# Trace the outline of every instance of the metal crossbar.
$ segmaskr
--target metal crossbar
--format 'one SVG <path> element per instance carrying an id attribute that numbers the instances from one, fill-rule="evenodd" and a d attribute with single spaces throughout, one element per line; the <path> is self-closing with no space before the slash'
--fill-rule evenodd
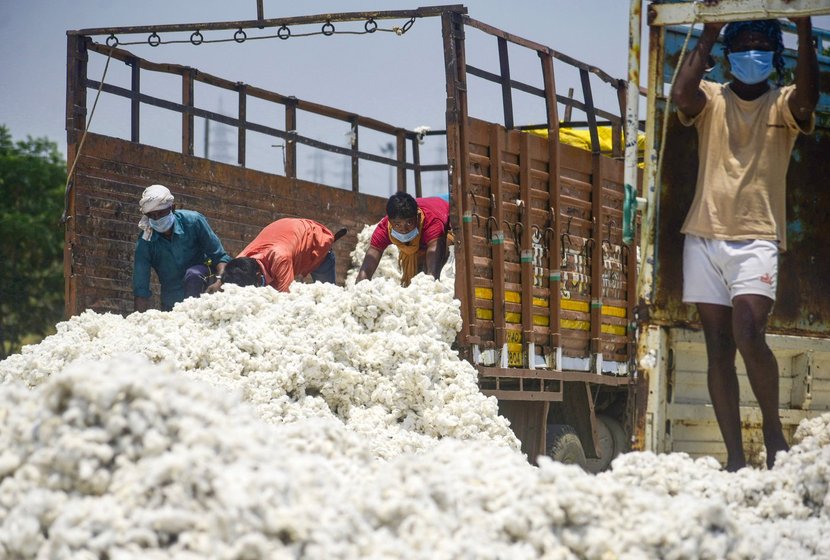
<path id="1" fill-rule="evenodd" d="M 806 16 L 830 15 L 830 3 L 826 0 L 792 0 L 788 3 L 781 0 L 722 0 L 718 5 L 708 6 L 700 2 L 658 3 L 650 4 L 648 10 L 648 23 L 652 26 L 661 26 L 713 22 L 721 22 Z"/>

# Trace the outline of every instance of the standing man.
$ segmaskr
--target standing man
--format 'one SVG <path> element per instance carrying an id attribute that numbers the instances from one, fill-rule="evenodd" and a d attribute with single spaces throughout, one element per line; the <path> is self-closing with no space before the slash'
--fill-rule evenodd
<path id="1" fill-rule="evenodd" d="M 732 22 L 724 28 L 724 41 L 733 80 L 725 85 L 700 80 L 723 23 L 707 23 L 695 48 L 682 64 L 672 95 L 682 124 L 697 127 L 699 143 L 699 166 L 695 195 L 681 232 L 686 235 L 683 256 L 684 278 L 683 301 L 696 304 L 703 327 L 707 351 L 709 392 L 728 455 L 726 469 L 733 472 L 747 465 L 742 445 L 738 379 L 735 367 L 736 350 L 742 354 L 750 384 L 761 409 L 768 468 L 772 468 L 778 451 L 788 450 L 778 412 L 779 398 L 779 374 L 776 359 L 765 341 L 767 321 L 775 300 L 779 250 L 786 250 L 786 175 L 793 146 L 798 133 L 812 133 L 818 96 L 818 68 L 809 17 L 792 18 L 798 29 L 798 55 L 794 84 L 782 87 L 770 84 L 768 78 L 774 66 L 781 80 L 784 67 L 782 34 L 778 20 Z M 707 5 L 717 4 L 717 0 L 707 0 Z"/>
<path id="2" fill-rule="evenodd" d="M 373 234 L 356 281 L 371 279 L 376 270 L 384 251 L 392 243 L 399 249 L 399 262 L 402 273 L 401 284 L 406 287 L 417 273 L 424 272 L 439 280 L 441 270 L 448 258 L 447 237 L 449 221 L 449 203 L 444 197 L 414 198 L 406 192 L 397 192 L 390 197 L 387 204 L 387 214 L 378 224 Z"/>
<path id="3" fill-rule="evenodd" d="M 311 274 L 313 280 L 328 283 L 335 283 L 335 255 L 331 249 L 333 242 L 345 235 L 347 229 L 340 229 L 335 236 L 327 227 L 308 219 L 285 218 L 273 222 L 264 228 L 250 244 L 234 259 L 229 262 L 221 275 L 220 282 L 210 288 L 211 292 L 218 290 L 222 283 L 230 283 L 243 286 L 270 286 L 279 291 L 287 292 L 296 275 L 302 277 Z"/>
<path id="4" fill-rule="evenodd" d="M 174 197 L 165 186 L 156 184 L 145 189 L 140 202 L 140 210 L 143 215 L 138 225 L 143 232 L 136 243 L 133 282 L 135 311 L 147 311 L 150 300 L 150 269 L 155 270 L 161 286 L 162 311 L 170 311 L 176 303 L 188 297 L 197 296 L 204 292 L 213 272 L 207 262 L 215 267 L 215 272 L 220 275 L 230 257 L 202 214 L 194 211 L 175 209 Z"/>

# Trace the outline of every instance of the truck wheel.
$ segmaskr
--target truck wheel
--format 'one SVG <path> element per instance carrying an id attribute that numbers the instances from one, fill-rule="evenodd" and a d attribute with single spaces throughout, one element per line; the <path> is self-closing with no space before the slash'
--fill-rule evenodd
<path id="1" fill-rule="evenodd" d="M 562 463 L 580 466 L 582 469 L 586 469 L 586 457 L 580 440 L 574 429 L 570 425 L 558 424 L 550 424 L 547 430 L 547 455 L 554 460 Z"/>
<path id="2" fill-rule="evenodd" d="M 597 429 L 599 442 L 599 458 L 587 458 L 587 471 L 595 474 L 607 469 L 613 459 L 622 453 L 628 451 L 628 441 L 621 423 L 617 420 L 609 416 L 601 415 L 597 415 Z"/>
<path id="3" fill-rule="evenodd" d="M 602 416 L 611 434 L 614 444 L 615 453 L 611 460 L 620 454 L 630 451 L 630 440 L 621 422 L 613 417 Z"/>

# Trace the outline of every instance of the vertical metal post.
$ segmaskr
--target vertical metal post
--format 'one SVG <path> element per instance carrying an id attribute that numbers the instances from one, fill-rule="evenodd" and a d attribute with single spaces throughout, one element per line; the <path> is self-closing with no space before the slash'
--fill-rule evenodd
<path id="1" fill-rule="evenodd" d="M 624 180 L 625 198 L 623 222 L 623 242 L 630 245 L 634 239 L 634 230 L 636 219 L 637 195 L 637 178 L 638 168 L 637 153 L 639 126 L 639 93 L 640 71 L 641 27 L 642 23 L 641 0 L 631 0 L 630 6 L 629 53 L 627 95 L 625 107 L 625 157 Z"/>
<path id="2" fill-rule="evenodd" d="M 211 122 L 209 118 L 204 118 L 204 137 L 203 156 L 205 159 L 209 159 L 210 149 L 210 122 Z"/>
<path id="3" fill-rule="evenodd" d="M 478 344 L 478 337 L 471 336 L 470 327 L 475 313 L 472 295 L 473 289 L 472 217 L 470 195 L 468 191 L 469 179 L 467 132 L 467 97 L 464 23 L 459 13 L 445 12 L 442 16 L 442 32 L 444 44 L 447 96 L 447 144 L 451 199 L 456 202 L 454 226 L 462 231 L 461 239 L 456 241 L 457 268 L 456 275 L 456 296 L 460 298 L 463 317 L 461 336 L 462 341 L 469 344 Z"/>
<path id="4" fill-rule="evenodd" d="M 241 167 L 245 167 L 246 163 L 246 149 L 247 115 L 247 86 L 241 82 L 237 82 L 238 98 L 238 118 L 239 122 L 238 131 L 238 163 Z"/>
<path id="5" fill-rule="evenodd" d="M 502 37 L 498 37 L 498 47 L 500 67 L 500 71 L 505 127 L 509 130 L 514 129 L 514 120 L 512 98 L 512 92 L 508 53 L 508 45 L 506 40 Z"/>
<path id="6" fill-rule="evenodd" d="M 530 133 L 520 133 L 519 179 L 520 183 L 521 217 L 521 251 L 520 262 L 522 294 L 521 299 L 523 347 L 527 349 L 527 357 L 526 368 L 535 369 L 535 357 L 533 353 L 535 346 L 533 327 L 532 305 L 533 301 L 533 260 L 532 237 L 532 224 L 530 162 Z"/>
<path id="7" fill-rule="evenodd" d="M 642 17 L 641 0 L 630 0 L 628 78 L 625 111 L 625 148 L 623 228 L 623 242 L 628 250 L 625 261 L 627 289 L 627 354 L 630 363 L 635 364 L 630 374 L 637 376 L 637 360 L 635 356 L 636 326 L 634 319 L 638 293 L 637 286 L 636 248 L 632 245 L 636 238 L 638 178 L 639 97 Z"/>
<path id="8" fill-rule="evenodd" d="M 86 84 L 88 55 L 86 43 L 89 38 L 75 35 L 67 35 L 66 130 L 67 136 L 67 173 L 77 155 L 78 145 L 86 127 L 87 105 L 87 88 Z M 65 231 L 64 262 L 65 317 L 73 316 L 78 311 L 77 296 L 77 284 L 74 277 L 73 262 L 73 248 L 75 241 L 75 223 L 73 219 L 75 211 L 75 197 L 73 192 L 67 194 L 67 201 Z M 67 188 L 72 189 L 76 180 L 73 176 Z"/>
<path id="9" fill-rule="evenodd" d="M 182 112 L 182 153 L 185 155 L 194 155 L 194 118 L 192 109 L 194 105 L 194 69 L 190 68 L 184 68 L 182 72 L 182 104 L 185 108 Z"/>
<path id="10" fill-rule="evenodd" d="M 131 141 L 135 143 L 140 143 L 140 95 L 140 60 L 136 57 L 132 57 L 129 63 L 131 67 Z"/>
<path id="11" fill-rule="evenodd" d="M 567 104 L 564 110 L 564 114 L 563 119 L 565 123 L 570 123 L 572 119 L 572 112 L 573 108 L 571 104 Z M 568 90 L 568 95 L 567 95 L 569 99 L 573 99 L 574 89 L 573 87 L 569 87 Z"/>
<path id="12" fill-rule="evenodd" d="M 592 144 L 592 202 L 591 301 L 591 335 L 590 349 L 592 364 L 592 370 L 596 373 L 601 373 L 602 367 L 601 323 L 602 319 L 602 278 L 603 268 L 601 231 L 603 223 L 602 188 L 603 190 L 602 167 L 602 161 L 595 113 L 589 75 L 586 70 L 581 68 L 580 72 Z"/>
<path id="13" fill-rule="evenodd" d="M 358 155 L 359 149 L 359 129 L 357 116 L 350 119 L 351 127 L 351 132 L 352 136 L 351 147 L 352 152 L 351 157 L 351 186 L 353 192 L 359 192 L 359 162 L 360 160 Z"/>
<path id="14" fill-rule="evenodd" d="M 656 219 L 658 200 L 656 189 L 658 163 L 657 158 L 659 147 L 657 109 L 658 98 L 664 99 L 663 89 L 664 31 L 663 27 L 651 27 L 649 42 L 649 71 L 646 128 L 646 167 L 644 178 L 643 192 L 646 199 L 646 206 L 640 230 L 640 260 L 638 276 L 638 299 L 646 305 L 653 304 L 655 246 L 656 240 Z"/>
<path id="15" fill-rule="evenodd" d="M 627 89 L 625 81 L 619 80 L 617 83 L 617 95 L 619 108 L 619 112 L 621 120 L 612 123 L 612 157 L 616 158 L 620 158 L 624 156 L 624 149 L 623 134 L 625 125 Z"/>
<path id="16" fill-rule="evenodd" d="M 493 316 L 495 336 L 495 342 L 500 352 L 500 363 L 496 366 L 504 368 L 508 367 L 508 354 L 506 332 L 505 303 L 505 263 L 504 232 L 502 228 L 504 221 L 504 211 L 502 187 L 502 171 L 503 133 L 500 127 L 492 126 L 490 136 L 490 181 L 492 213 L 495 223 L 491 232 L 491 247 L 493 267 Z"/>
<path id="17" fill-rule="evenodd" d="M 285 150 L 285 175 L 289 178 L 297 178 L 297 169 L 296 164 L 297 160 L 296 141 L 294 138 L 296 134 L 297 120 L 297 100 L 294 98 L 289 98 L 285 104 L 285 127 L 286 131 Z"/>
<path id="18" fill-rule="evenodd" d="M 396 183 L 398 192 L 406 192 L 407 188 L 406 183 L 406 138 L 404 129 L 399 129 L 396 133 L 396 146 L 397 168 L 397 181 Z"/>
<path id="19" fill-rule="evenodd" d="M 418 137 L 416 136 L 411 137 L 414 171 L 415 193 L 416 198 L 422 197 L 422 181 L 420 163 L 420 158 Z"/>
<path id="20" fill-rule="evenodd" d="M 559 120 L 558 116 L 553 58 L 550 53 L 540 53 L 543 76 L 548 126 L 548 187 L 550 215 L 550 239 L 548 245 L 549 289 L 549 312 L 550 352 L 552 356 L 548 360 L 548 367 L 561 370 L 561 307 L 560 303 L 561 293 L 561 239 L 559 231 L 561 186 L 560 179 Z M 572 88 L 569 93 L 572 97 Z"/>
<path id="21" fill-rule="evenodd" d="M 592 153 L 596 154 L 600 154 L 600 146 L 595 109 L 593 104 L 592 91 L 590 81 L 590 76 L 587 70 L 581 67 L 580 72 L 581 83 L 583 92 L 583 98 L 586 109 L 586 117 L 588 122 L 592 148 Z"/>

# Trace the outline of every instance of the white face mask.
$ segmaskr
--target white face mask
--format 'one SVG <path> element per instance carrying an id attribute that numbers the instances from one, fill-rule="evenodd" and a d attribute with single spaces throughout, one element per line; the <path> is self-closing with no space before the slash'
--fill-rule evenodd
<path id="1" fill-rule="evenodd" d="M 418 235 L 419 231 L 417 227 L 410 232 L 405 234 L 401 233 L 394 229 L 391 229 L 391 234 L 394 238 L 403 243 L 407 243 L 413 239 Z"/>
<path id="2" fill-rule="evenodd" d="M 152 219 L 148 219 L 150 226 L 156 231 L 160 233 L 164 233 L 173 227 L 175 221 L 175 217 L 172 211 L 170 213 L 157 220 Z"/>

